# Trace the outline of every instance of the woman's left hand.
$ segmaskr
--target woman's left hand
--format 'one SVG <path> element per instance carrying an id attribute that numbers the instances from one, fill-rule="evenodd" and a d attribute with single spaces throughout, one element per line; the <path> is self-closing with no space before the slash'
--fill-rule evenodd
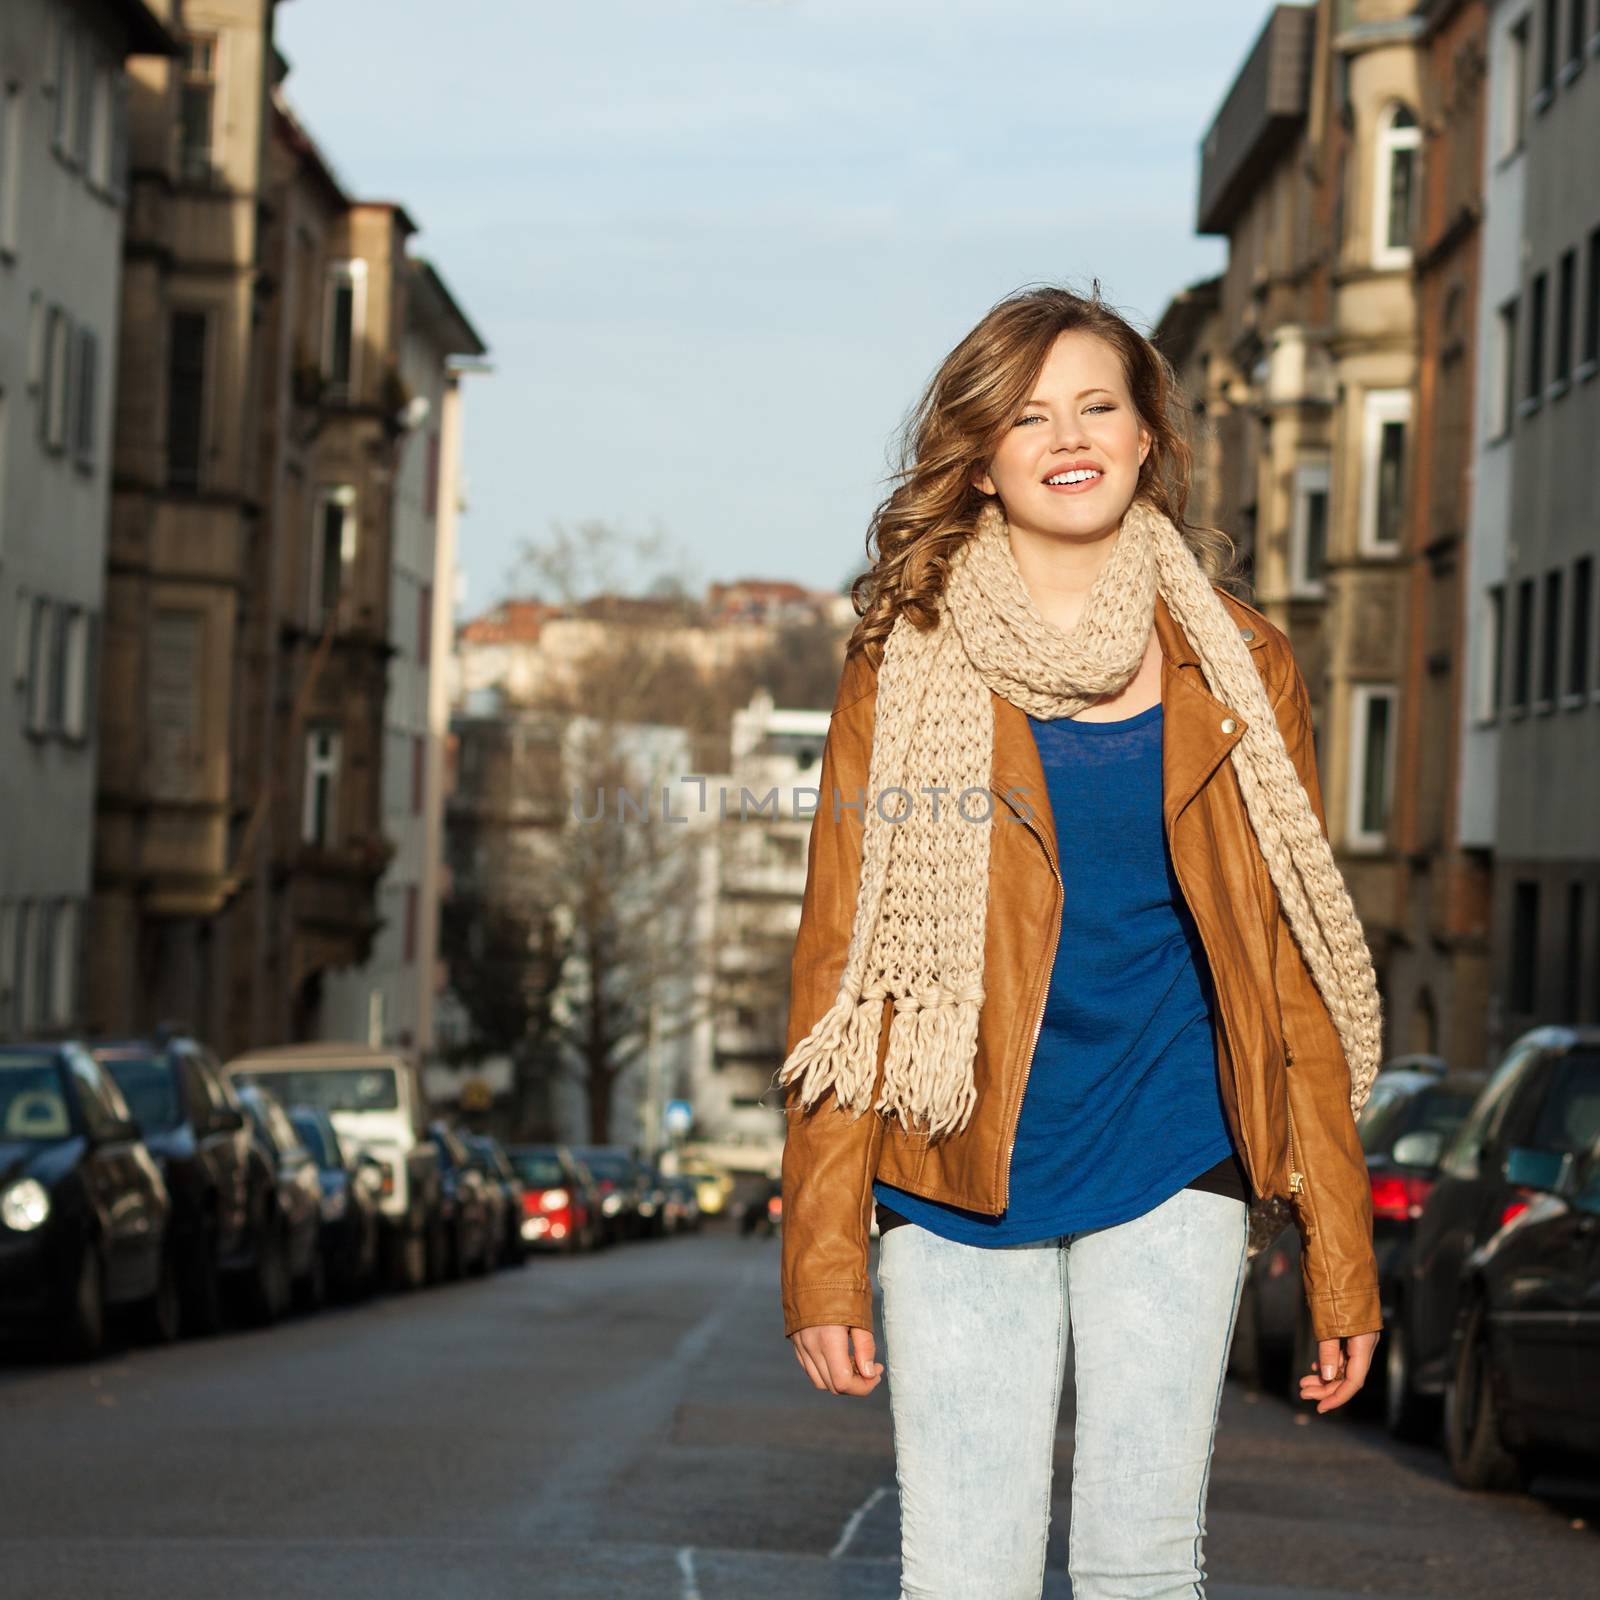
<path id="1" fill-rule="evenodd" d="M 1300 1377 L 1300 1395 L 1303 1400 L 1316 1400 L 1319 1414 L 1343 1404 L 1361 1389 L 1368 1374 L 1379 1337 L 1378 1331 L 1318 1341 L 1317 1366 Z"/>

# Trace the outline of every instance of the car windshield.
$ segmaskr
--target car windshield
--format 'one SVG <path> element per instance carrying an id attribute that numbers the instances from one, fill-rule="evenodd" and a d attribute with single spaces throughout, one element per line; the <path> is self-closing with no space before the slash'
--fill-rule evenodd
<path id="1" fill-rule="evenodd" d="M 559 1186 L 567 1180 L 559 1159 L 554 1152 L 540 1151 L 513 1151 L 509 1152 L 513 1169 L 525 1184 L 544 1187 Z"/>
<path id="2" fill-rule="evenodd" d="M 1476 1098 L 1475 1090 L 1430 1086 L 1411 1094 L 1396 1094 L 1371 1108 L 1371 1114 L 1362 1116 L 1358 1123 L 1358 1132 L 1362 1149 L 1367 1155 L 1388 1154 L 1400 1137 L 1418 1131 L 1437 1131 L 1448 1141 L 1471 1110 Z"/>
<path id="3" fill-rule="evenodd" d="M 330 1169 L 342 1165 L 340 1153 L 335 1140 L 330 1138 L 325 1124 L 316 1117 L 290 1112 L 290 1121 L 301 1142 L 311 1154 L 320 1168 Z"/>
<path id="4" fill-rule="evenodd" d="M 395 1069 L 381 1066 L 315 1070 L 271 1069 L 247 1068 L 234 1073 L 235 1081 L 257 1084 L 271 1091 L 280 1101 L 299 1104 L 325 1112 L 395 1111 L 399 1105 L 398 1079 Z"/>
<path id="5" fill-rule="evenodd" d="M 10 1056 L 0 1060 L 0 1138 L 11 1141 L 48 1141 L 68 1138 L 72 1132 L 71 1120 L 56 1061 L 50 1056 Z"/>
<path id="6" fill-rule="evenodd" d="M 170 1132 L 181 1125 L 185 1115 L 175 1066 L 163 1056 L 133 1055 L 96 1052 L 96 1059 L 117 1084 L 134 1118 L 144 1133 Z"/>
<path id="7" fill-rule="evenodd" d="M 582 1153 L 581 1159 L 597 1179 L 621 1183 L 630 1181 L 633 1176 L 632 1162 L 627 1156 L 600 1151 Z"/>

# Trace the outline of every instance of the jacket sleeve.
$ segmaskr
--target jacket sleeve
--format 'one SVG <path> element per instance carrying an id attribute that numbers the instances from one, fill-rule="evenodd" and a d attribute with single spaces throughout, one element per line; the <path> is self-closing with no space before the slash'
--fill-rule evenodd
<path id="1" fill-rule="evenodd" d="M 800 1108 L 795 1085 L 786 1092 L 786 1135 L 782 1167 L 781 1294 L 786 1338 L 804 1326 L 832 1324 L 872 1328 L 872 1291 L 868 1272 L 871 1189 L 883 1133 L 883 1117 L 872 1108 L 858 1116 L 840 1110 L 830 1088 L 807 1109 Z M 792 961 L 785 1059 L 835 1001 L 849 944 L 860 871 L 865 792 L 869 766 L 874 697 L 871 669 L 853 653 L 842 676 L 817 778 L 818 799 L 809 837 L 806 879 Z"/>
<path id="2" fill-rule="evenodd" d="M 1302 1277 L 1315 1337 L 1321 1341 L 1383 1328 L 1377 1265 L 1373 1249 L 1371 1183 L 1349 1102 L 1349 1073 L 1341 1039 L 1279 904 L 1275 982 L 1281 1004 L 1291 1127 L 1291 1166 L 1302 1175 L 1302 1184 L 1290 1197 L 1302 1243 Z M 1325 837 L 1327 826 L 1313 739 L 1309 701 L 1303 677 L 1291 654 L 1284 683 L 1273 700 L 1276 719 Z"/>

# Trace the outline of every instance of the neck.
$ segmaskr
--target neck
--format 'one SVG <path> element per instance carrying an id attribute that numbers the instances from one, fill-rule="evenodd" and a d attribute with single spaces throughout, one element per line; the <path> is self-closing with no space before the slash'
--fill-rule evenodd
<path id="1" fill-rule="evenodd" d="M 1121 523 L 1121 518 L 1109 527 L 1085 534 L 1044 531 L 1008 522 L 1009 543 L 1020 574 L 1041 616 L 1063 631 L 1071 631 L 1083 609 L 1089 591 L 1112 552 Z"/>

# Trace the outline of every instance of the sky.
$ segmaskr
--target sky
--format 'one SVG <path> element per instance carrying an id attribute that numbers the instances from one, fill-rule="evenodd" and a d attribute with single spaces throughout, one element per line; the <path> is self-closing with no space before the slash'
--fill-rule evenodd
<path id="1" fill-rule="evenodd" d="M 277 9 L 278 43 L 291 65 L 284 91 L 353 198 L 399 201 L 420 228 L 409 249 L 432 260 L 490 349 L 491 372 L 465 379 L 464 466 L 468 507 L 460 525 L 463 617 L 536 586 L 518 552 L 590 522 L 660 541 L 664 554 L 616 573 L 618 587 L 640 593 L 664 566 L 691 585 L 761 576 L 837 590 L 867 565 L 867 522 L 889 485 L 896 435 L 938 363 L 997 299 L 1031 282 L 1091 287 L 1147 332 L 1176 291 L 1223 268 L 1226 241 L 1194 234 L 1200 139 L 1273 7 L 1255 0 L 1139 0 L 999 6 L 988 0 L 484 0 L 296 0 Z"/>

